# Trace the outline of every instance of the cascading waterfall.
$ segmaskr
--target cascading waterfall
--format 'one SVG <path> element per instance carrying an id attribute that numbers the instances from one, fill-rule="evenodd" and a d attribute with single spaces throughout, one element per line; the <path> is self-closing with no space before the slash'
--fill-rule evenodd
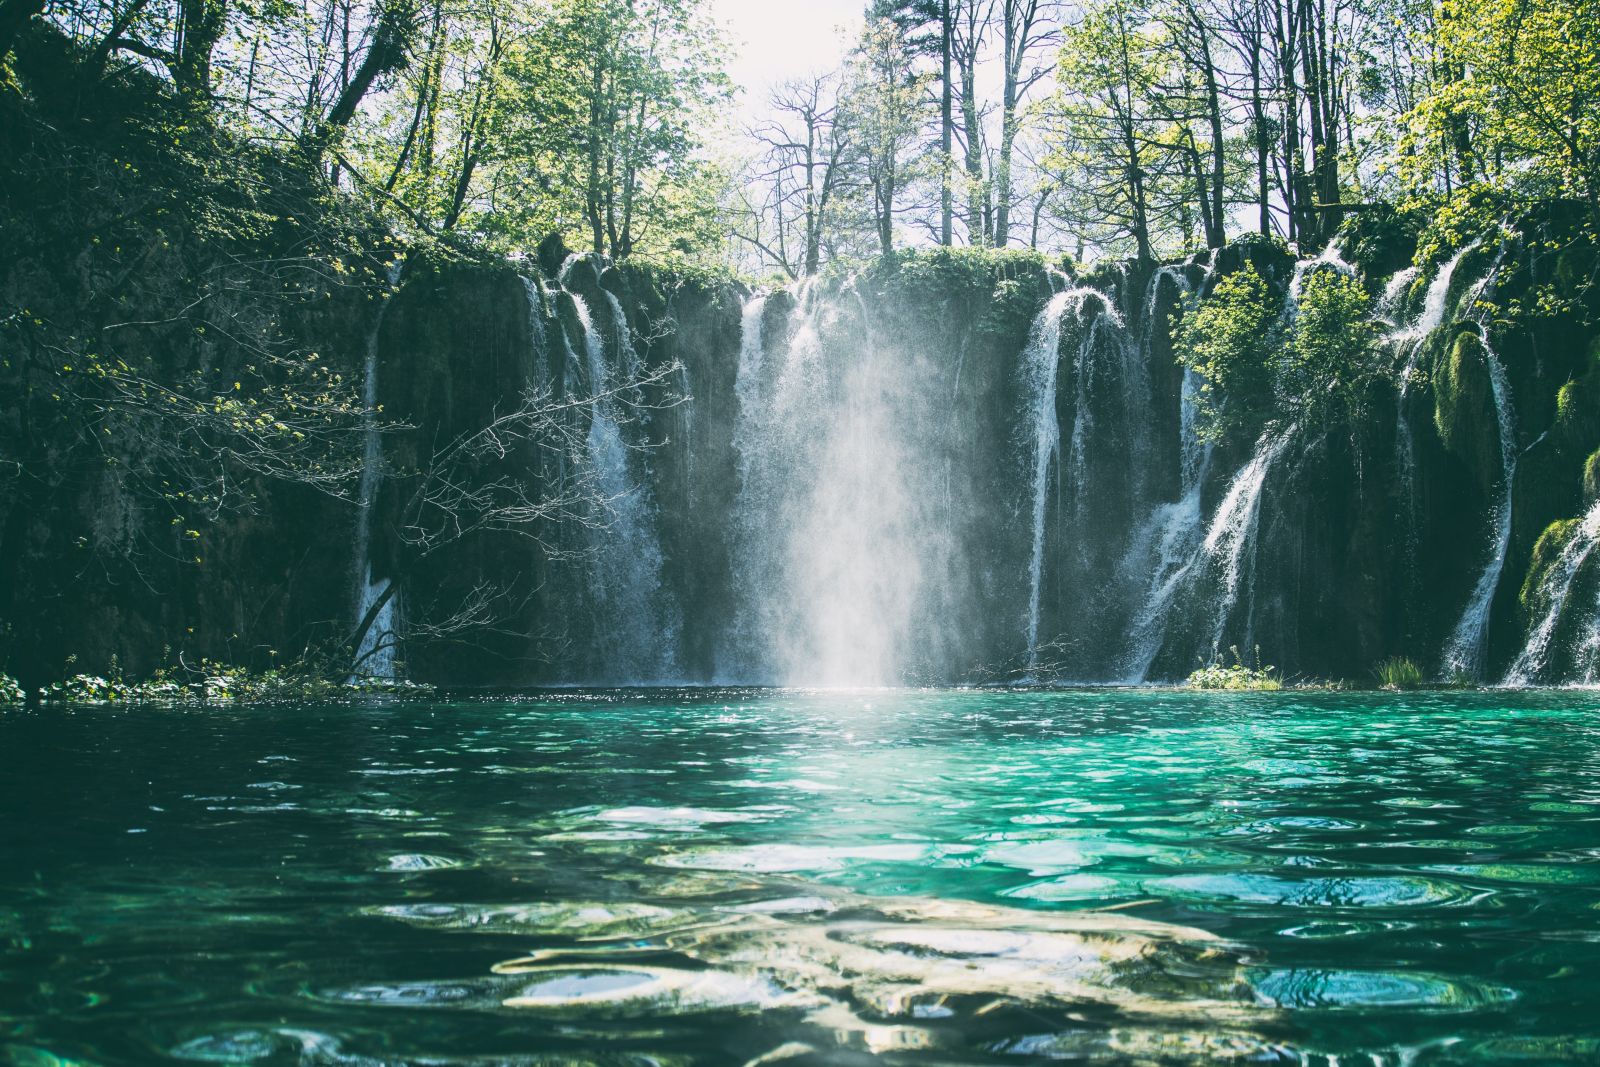
<path id="1" fill-rule="evenodd" d="M 1256 544 L 1262 500 L 1269 471 L 1295 435 L 1295 426 L 1278 431 L 1269 431 L 1258 441 L 1251 459 L 1234 479 L 1217 510 L 1202 546 L 1203 557 L 1220 568 L 1220 590 L 1213 606 L 1213 623 L 1210 653 L 1214 660 L 1221 656 L 1227 624 L 1240 600 L 1241 588 L 1253 601 L 1254 585 L 1253 551 Z"/>
<path id="2" fill-rule="evenodd" d="M 1128 684 L 1144 683 L 1164 637 L 1168 610 L 1199 545 L 1203 520 L 1201 495 L 1213 452 L 1212 444 L 1202 441 L 1197 431 L 1198 394 L 1204 379 L 1196 371 L 1185 367 L 1181 378 L 1179 408 L 1179 491 L 1177 500 L 1157 502 L 1131 541 L 1121 566 L 1127 587 L 1139 594 L 1138 607 L 1130 622 L 1128 647 L 1122 662 L 1123 681 Z M 1151 335 L 1159 283 L 1169 277 L 1185 298 L 1195 292 L 1181 268 L 1163 267 L 1152 280 L 1144 317 L 1146 335 Z M 1216 267 L 1209 263 L 1197 291 L 1203 292 Z"/>
<path id="3" fill-rule="evenodd" d="M 627 332 L 625 299 L 563 271 L 560 308 L 529 286 L 529 321 L 563 322 L 570 369 L 551 368 L 574 397 L 598 396 L 574 470 L 610 505 L 604 529 L 586 533 L 593 551 L 571 590 L 593 621 L 589 681 L 659 681 L 674 676 L 737 683 L 854 685 L 952 679 L 1115 679 L 1136 682 L 1187 670 L 1192 661 L 1246 646 L 1268 617 L 1284 628 L 1262 638 L 1290 669 L 1320 669 L 1296 660 L 1299 637 L 1343 610 L 1288 584 L 1307 563 L 1294 524 L 1341 514 L 1288 492 L 1287 457 L 1305 444 L 1304 463 L 1341 463 L 1346 455 L 1281 422 L 1228 472 L 1195 432 L 1199 375 L 1173 366 L 1163 327 L 1174 302 L 1206 288 L 1215 259 L 1203 281 L 1198 261 L 1115 275 L 1091 289 L 1051 270 L 1035 275 L 1030 317 L 955 318 L 956 330 L 928 328 L 933 304 L 899 275 L 806 280 L 787 291 L 749 296 L 739 314 L 739 343 L 695 367 L 697 443 L 679 444 L 686 421 L 675 421 L 658 471 L 636 443 L 626 382 L 649 349 Z M 1514 434 L 1505 367 L 1487 351 L 1503 458 L 1488 558 L 1452 640 L 1447 663 L 1480 661 L 1489 604 L 1507 561 Z M 1389 279 L 1381 305 L 1396 362 L 1415 372 L 1424 340 L 1448 319 L 1465 250 L 1442 266 L 1412 305 L 1416 270 Z M 1559 639 L 1565 664 L 1579 617 L 1567 572 L 1593 566 L 1592 546 L 1577 543 L 1549 574 L 1529 647 L 1508 678 L 1516 682 L 1553 669 L 1549 644 Z M 1296 294 L 1316 270 L 1352 271 L 1334 248 L 1279 277 Z M 1353 671 L 1381 638 L 1364 636 L 1333 646 L 1333 670 Z M 688 448 L 708 467 L 682 508 Z M 679 645 L 687 609 L 704 636 Z M 1397 431 L 1406 437 L 1408 391 L 1402 382 Z M 688 333 L 691 343 L 732 333 L 720 318 L 717 330 Z M 1403 461 L 1394 473 L 1409 495 L 1413 476 Z M 1018 340 L 993 356 L 995 330 Z M 1387 598 L 1357 605 L 1388 613 Z M 1331 538 L 1366 535 L 1335 526 Z M 1336 561 L 1315 574 L 1344 575 Z"/>
<path id="4" fill-rule="evenodd" d="M 1583 517 L 1556 559 L 1542 575 L 1538 590 L 1539 601 L 1545 605 L 1544 612 L 1530 630 L 1524 647 L 1508 670 L 1502 684 L 1510 686 L 1525 686 L 1539 681 L 1549 663 L 1553 640 L 1570 598 L 1576 578 L 1600 541 L 1600 502 L 1596 502 Z M 1600 617 L 1597 611 L 1590 624 Z"/>
<path id="5" fill-rule="evenodd" d="M 1221 653 L 1229 619 L 1234 618 L 1242 593 L 1253 600 L 1255 549 L 1262 501 L 1270 470 L 1296 434 L 1293 425 L 1283 430 L 1269 431 L 1259 439 L 1251 458 L 1234 477 L 1197 546 L 1191 541 L 1201 522 L 1200 477 L 1185 493 L 1183 498 L 1158 515 L 1154 538 L 1156 564 L 1145 600 L 1132 625 L 1127 680 L 1134 685 L 1145 681 L 1164 643 L 1180 598 L 1200 592 L 1207 596 L 1203 603 L 1211 618 L 1208 653 L 1214 661 Z"/>
<path id="6" fill-rule="evenodd" d="M 378 396 L 378 365 L 380 333 L 390 302 L 386 299 L 377 312 L 368 338 L 364 359 L 362 390 L 364 437 L 364 458 L 359 488 L 358 511 L 353 555 L 356 585 L 355 625 L 360 626 L 389 589 L 390 578 L 374 578 L 371 551 L 374 509 L 384 476 L 381 432 L 377 420 Z M 402 607 L 398 590 L 382 603 L 360 642 L 355 655 L 355 676 L 393 680 L 397 675 L 397 654 L 402 622 Z M 398 287 L 403 273 L 403 260 L 395 260 L 387 269 L 390 291 Z"/>
<path id="7" fill-rule="evenodd" d="M 595 647 L 607 681 L 630 682 L 670 680 L 678 675 L 677 648 L 681 625 L 676 612 L 664 602 L 661 577 L 663 558 L 656 530 L 654 508 L 647 488 L 635 473 L 635 451 L 624 439 L 613 390 L 627 384 L 615 382 L 606 361 L 604 343 L 585 300 L 569 290 L 581 335 L 592 404 L 586 444 L 590 475 L 604 511 L 594 533 L 594 550 L 590 565 L 590 586 L 595 608 Z M 625 317 L 615 320 L 624 364 L 632 347 Z"/>

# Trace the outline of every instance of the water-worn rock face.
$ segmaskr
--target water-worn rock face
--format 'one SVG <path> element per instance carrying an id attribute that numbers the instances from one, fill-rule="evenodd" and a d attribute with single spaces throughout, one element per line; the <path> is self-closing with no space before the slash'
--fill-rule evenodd
<path id="1" fill-rule="evenodd" d="M 381 409 L 371 504 L 270 488 L 255 512 L 206 529 L 206 568 L 64 581 L 75 541 L 150 536 L 160 523 L 111 477 L 84 477 L 41 501 L 3 502 L 11 610 L 52 620 L 9 648 L 55 671 L 71 650 L 92 668 L 114 653 L 136 670 L 169 645 L 242 660 L 340 637 L 391 581 L 396 668 L 422 680 L 469 685 L 587 682 L 893 683 L 1010 680 L 1167 681 L 1238 649 L 1295 675 L 1363 678 L 1385 655 L 1409 655 L 1429 669 L 1544 682 L 1592 676 L 1600 635 L 1587 472 L 1600 445 L 1600 370 L 1581 322 L 1585 262 L 1525 250 L 1516 240 L 1476 245 L 1397 278 L 1366 276 L 1371 293 L 1387 292 L 1388 343 L 1406 384 L 1374 384 L 1358 426 L 1275 425 L 1259 439 L 1200 445 L 1193 432 L 1195 378 L 1174 362 L 1169 323 L 1248 260 L 1282 292 L 1305 270 L 1358 270 L 1330 257 L 1302 266 L 1258 243 L 1183 264 L 1107 269 L 1076 279 L 1032 257 L 927 253 L 770 293 L 574 256 L 552 243 L 527 260 L 496 264 L 410 256 L 388 301 L 352 305 L 323 346 L 347 374 L 368 373 Z M 509 437 L 461 468 L 464 489 L 537 474 L 539 501 L 588 500 L 531 526 L 488 523 L 459 534 L 420 490 L 458 442 L 475 440 L 530 396 L 549 406 L 557 439 Z M 1546 284 L 1580 302 L 1564 316 L 1513 313 Z"/>

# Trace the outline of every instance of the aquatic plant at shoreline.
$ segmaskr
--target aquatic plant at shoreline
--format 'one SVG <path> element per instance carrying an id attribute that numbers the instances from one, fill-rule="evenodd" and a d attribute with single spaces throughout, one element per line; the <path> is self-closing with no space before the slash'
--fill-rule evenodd
<path id="1" fill-rule="evenodd" d="M 401 680 L 378 678 L 359 678 L 340 682 L 306 671 L 290 668 L 258 671 L 203 659 L 197 667 L 163 667 L 144 680 L 128 681 L 114 667 L 108 676 L 80 673 L 40 687 L 35 695 L 40 704 L 265 703 L 312 700 L 338 700 L 357 696 L 432 697 L 436 691 L 431 687 Z M 27 694 L 12 680 L 0 675 L 0 703 L 22 703 Z M 16 699 L 8 699 L 6 681 L 16 686 Z"/>
<path id="2" fill-rule="evenodd" d="M 1232 666 L 1217 662 L 1198 668 L 1189 675 L 1185 685 L 1191 688 L 1205 690 L 1250 691 L 1274 691 L 1283 689 L 1282 681 L 1277 677 L 1277 668 L 1273 666 L 1259 667 L 1260 653 L 1256 650 L 1257 667 L 1251 667 L 1245 663 L 1235 645 L 1230 650 L 1234 658 Z"/>
<path id="3" fill-rule="evenodd" d="M 1411 660 L 1402 656 L 1392 656 L 1379 663 L 1375 670 L 1380 686 L 1386 689 L 1413 689 L 1423 685 L 1423 676 L 1419 667 Z"/>

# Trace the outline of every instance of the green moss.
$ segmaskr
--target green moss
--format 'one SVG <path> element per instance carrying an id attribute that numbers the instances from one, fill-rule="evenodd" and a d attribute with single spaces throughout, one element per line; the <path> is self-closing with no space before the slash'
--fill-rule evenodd
<path id="1" fill-rule="evenodd" d="M 1600 379 L 1593 373 L 1582 378 L 1567 382 L 1558 389 L 1556 400 L 1556 427 L 1562 438 L 1564 444 L 1585 450 L 1600 442 Z"/>
<path id="2" fill-rule="evenodd" d="M 1540 593 L 1544 576 L 1549 567 L 1557 560 L 1581 525 L 1582 519 L 1571 518 L 1558 520 L 1550 524 L 1539 536 L 1531 556 L 1528 569 L 1518 595 L 1519 602 L 1525 613 L 1531 616 L 1543 610 Z"/>
<path id="3" fill-rule="evenodd" d="M 1585 503 L 1591 503 L 1600 498 L 1600 448 L 1589 454 L 1583 465 L 1582 480 L 1584 499 Z"/>
<path id="4" fill-rule="evenodd" d="M 1468 466 L 1487 497 L 1500 473 L 1498 432 L 1485 350 L 1476 332 L 1469 328 L 1457 333 L 1435 365 L 1432 376 L 1435 402 L 1434 413 L 1435 426 L 1444 448 Z"/>

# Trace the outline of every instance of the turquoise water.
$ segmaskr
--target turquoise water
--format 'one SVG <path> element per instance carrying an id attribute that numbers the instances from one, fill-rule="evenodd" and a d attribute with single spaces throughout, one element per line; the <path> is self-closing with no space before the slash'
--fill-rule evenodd
<path id="1" fill-rule="evenodd" d="M 734 1064 L 1037 1062 L 1415 1064 L 1600 1062 L 1600 696 L 1573 693 L 1208 695 L 1141 691 L 800 693 L 729 690 L 584 693 L 419 706 L 246 709 L 61 709 L 0 715 L 0 1055 L 8 1062 Z"/>

